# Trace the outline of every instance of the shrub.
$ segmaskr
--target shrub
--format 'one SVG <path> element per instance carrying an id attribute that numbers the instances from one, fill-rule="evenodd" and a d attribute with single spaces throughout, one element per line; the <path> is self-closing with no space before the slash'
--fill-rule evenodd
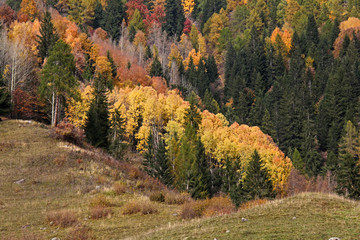
<path id="1" fill-rule="evenodd" d="M 198 200 L 200 201 L 196 201 L 186 202 L 183 206 L 180 214 L 182 219 L 189 219 L 198 218 L 202 216 L 204 211 L 206 207 L 206 202 L 203 200 Z"/>
<path id="2" fill-rule="evenodd" d="M 171 205 L 175 204 L 179 205 L 183 204 L 191 199 L 188 193 L 182 193 L 168 192 L 165 196 L 165 203 Z"/>
<path id="3" fill-rule="evenodd" d="M 137 168 L 132 168 L 129 172 L 129 176 L 131 179 L 135 179 L 135 180 L 140 178 L 141 174 L 142 175 L 140 170 Z"/>
<path id="4" fill-rule="evenodd" d="M 78 226 L 71 230 L 68 235 L 65 239 L 68 240 L 90 240 L 95 239 L 93 236 L 91 229 L 84 226 Z"/>
<path id="5" fill-rule="evenodd" d="M 239 209 L 243 210 L 246 209 L 252 208 L 256 206 L 262 205 L 267 203 L 267 200 L 265 199 L 259 199 L 255 200 L 251 200 L 241 205 Z"/>
<path id="6" fill-rule="evenodd" d="M 102 195 L 99 195 L 95 197 L 91 200 L 90 205 L 90 207 L 112 207 L 113 205 L 106 197 Z"/>
<path id="7" fill-rule="evenodd" d="M 76 214 L 74 211 L 68 210 L 57 210 L 59 211 L 54 211 L 48 212 L 46 216 L 46 220 L 50 225 L 63 227 L 67 227 L 76 225 L 78 223 L 78 219 Z"/>
<path id="8" fill-rule="evenodd" d="M 120 195 L 126 193 L 127 187 L 125 183 L 117 182 L 116 181 L 113 185 L 113 189 L 116 194 Z"/>
<path id="9" fill-rule="evenodd" d="M 139 213 L 141 210 L 141 204 L 143 204 L 137 201 L 131 201 L 133 202 L 129 202 L 125 204 L 122 208 L 122 213 L 125 215 L 129 215 Z"/>
<path id="10" fill-rule="evenodd" d="M 153 192 L 155 193 L 151 193 L 149 197 L 150 201 L 160 202 L 164 202 L 165 200 L 165 195 L 161 192 Z"/>
<path id="11" fill-rule="evenodd" d="M 106 208 L 98 206 L 97 207 L 93 207 L 91 210 L 91 211 L 90 215 L 92 219 L 98 219 L 106 217 L 110 217 L 113 213 L 112 209 L 110 208 Z"/>
<path id="12" fill-rule="evenodd" d="M 83 145 L 85 134 L 84 136 L 84 131 L 75 127 L 74 125 L 67 121 L 66 117 L 64 120 L 57 125 L 54 129 L 56 137 L 64 141 L 70 142 L 74 144 L 82 146 Z"/>
<path id="13" fill-rule="evenodd" d="M 144 215 L 158 213 L 158 210 L 154 204 L 150 202 L 141 200 L 143 201 L 132 201 L 124 205 L 122 209 L 122 213 L 125 215 L 129 215 L 134 214 L 141 212 Z"/>
<path id="14" fill-rule="evenodd" d="M 226 197 L 218 196 L 220 197 L 214 197 L 210 199 L 206 200 L 206 208 L 203 213 L 203 216 L 208 216 L 206 217 L 213 216 L 227 214 L 231 213 L 235 211 L 235 207 L 230 198 Z"/>

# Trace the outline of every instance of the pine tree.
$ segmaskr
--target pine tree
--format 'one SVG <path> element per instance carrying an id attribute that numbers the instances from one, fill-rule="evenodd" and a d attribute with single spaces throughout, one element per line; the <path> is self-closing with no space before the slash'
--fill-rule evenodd
<path id="1" fill-rule="evenodd" d="M 105 13 L 103 8 L 99 0 L 97 0 L 96 3 L 94 11 L 94 17 L 93 21 L 92 26 L 94 29 L 101 28 L 103 28 Z"/>
<path id="2" fill-rule="evenodd" d="M 105 80 L 100 74 L 95 81 L 94 92 L 94 97 L 90 105 L 90 108 L 87 114 L 87 119 L 85 127 L 85 133 L 87 139 L 93 146 L 103 148 L 107 150 L 109 147 L 109 139 L 110 127 L 109 116 L 108 103 L 106 93 L 106 85 Z"/>
<path id="3" fill-rule="evenodd" d="M 276 196 L 273 190 L 273 186 L 271 180 L 269 179 L 269 175 L 267 169 L 262 166 L 261 162 L 261 158 L 257 151 L 255 150 L 252 156 L 252 158 L 246 171 L 246 176 L 244 180 L 244 184 L 243 186 L 245 191 L 246 191 L 249 198 L 250 199 L 272 198 Z"/>
<path id="4" fill-rule="evenodd" d="M 118 159 L 122 159 L 127 144 L 124 143 L 125 124 L 125 120 L 121 115 L 118 109 L 114 109 L 116 110 L 111 114 L 111 118 L 110 125 L 111 126 L 110 131 L 109 140 L 110 144 L 109 148 L 110 152 L 114 157 Z"/>
<path id="5" fill-rule="evenodd" d="M 156 56 L 151 66 L 150 73 L 149 75 L 152 77 L 157 76 L 162 77 L 163 75 L 163 70 L 160 62 L 158 58 L 158 56 Z"/>
<path id="6" fill-rule="evenodd" d="M 172 37 L 176 35 L 178 39 L 179 39 L 182 33 L 182 31 L 184 27 L 185 18 L 182 5 L 181 4 L 181 0 L 166 0 L 165 3 L 165 8 L 166 20 L 162 27 L 167 32 L 168 36 Z"/>
<path id="7" fill-rule="evenodd" d="M 107 58 L 110 63 L 112 74 L 112 78 L 115 79 L 117 75 L 117 68 L 115 64 L 114 60 L 111 55 L 109 50 L 108 52 L 107 50 Z"/>
<path id="8" fill-rule="evenodd" d="M 200 139 L 198 139 L 196 145 L 196 159 L 193 163 L 191 167 L 191 175 L 192 179 L 190 181 L 190 193 L 192 197 L 192 198 L 199 199 L 204 199 L 210 197 L 211 197 L 211 180 L 210 167 L 207 161 L 204 147 Z"/>
<path id="9" fill-rule="evenodd" d="M 39 32 L 41 34 L 37 36 L 38 50 L 38 57 L 41 58 L 41 64 L 43 63 L 45 58 L 49 56 L 50 51 L 55 44 L 59 38 L 53 25 L 51 15 L 49 11 L 45 12 L 44 16 L 42 20 Z"/>
<path id="10" fill-rule="evenodd" d="M 48 59 L 45 65 L 41 71 L 40 76 L 41 80 L 39 88 L 40 96 L 48 99 L 51 103 L 52 112 L 51 113 L 51 122 L 53 126 L 56 126 L 59 116 L 60 109 L 61 105 L 60 101 L 69 99 L 70 98 L 77 98 L 77 88 L 78 82 L 75 76 L 75 72 L 76 68 L 74 56 L 71 52 L 70 46 L 63 41 L 59 39 L 50 51 Z"/>
<path id="11" fill-rule="evenodd" d="M 121 34 L 120 29 L 122 23 L 126 16 L 123 4 L 121 0 L 109 0 L 107 4 L 106 10 L 105 12 L 104 21 L 103 26 L 104 24 L 104 30 L 107 31 L 113 41 L 118 41 Z"/>
<path id="12" fill-rule="evenodd" d="M 305 172 L 305 165 L 303 160 L 300 154 L 300 153 L 296 147 L 293 153 L 291 158 L 293 166 L 301 173 L 304 174 Z"/>
<path id="13" fill-rule="evenodd" d="M 270 117 L 270 113 L 266 108 L 262 119 L 261 130 L 266 134 L 270 135 L 271 137 L 275 137 L 276 134 L 274 126 L 272 122 L 271 115 Z"/>
<path id="14" fill-rule="evenodd" d="M 144 156 L 145 158 L 143 163 L 145 171 L 151 176 L 160 180 L 165 185 L 171 186 L 173 182 L 173 177 L 171 173 L 171 169 L 169 165 L 168 159 L 166 155 L 166 146 L 164 140 L 160 138 L 159 142 L 156 143 L 152 132 L 151 132 L 147 141 L 147 150 Z"/>
<path id="15" fill-rule="evenodd" d="M 10 93 L 9 93 L 7 88 L 4 83 L 3 78 L 3 76 L 0 72 L 0 115 L 9 113 L 11 110 L 11 97 Z"/>
<path id="16" fill-rule="evenodd" d="M 319 42 L 319 33 L 318 31 L 316 22 L 313 14 L 310 14 L 308 17 L 308 21 L 306 31 L 306 37 L 308 50 L 312 43 L 313 44 L 316 46 Z"/>

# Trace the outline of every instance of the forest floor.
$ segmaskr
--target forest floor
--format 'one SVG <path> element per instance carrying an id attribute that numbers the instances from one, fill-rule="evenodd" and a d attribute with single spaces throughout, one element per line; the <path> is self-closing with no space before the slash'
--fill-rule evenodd
<path id="1" fill-rule="evenodd" d="M 213 239 L 326 239 L 337 237 L 343 239 L 360 239 L 360 204 L 334 195 L 307 193 L 283 199 L 271 201 L 265 204 L 236 212 L 228 215 L 190 220 L 182 220 L 180 217 L 182 205 L 150 202 L 148 196 L 161 189 L 139 173 L 141 159 L 140 155 L 128 153 L 126 157 L 128 161 L 120 164 L 95 149 L 83 149 L 62 141 L 55 139 L 48 126 L 30 121 L 9 120 L 0 122 L 0 239 L 25 239 L 29 240 L 58 238 L 63 239 Z M 131 215 L 131 211 L 138 211 L 132 205 L 147 205 L 149 209 Z M 134 204 L 129 206 L 129 202 Z"/>

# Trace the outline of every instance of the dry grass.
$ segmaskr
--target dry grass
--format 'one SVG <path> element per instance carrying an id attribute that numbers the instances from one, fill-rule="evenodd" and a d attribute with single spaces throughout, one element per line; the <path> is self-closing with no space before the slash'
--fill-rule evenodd
<path id="1" fill-rule="evenodd" d="M 106 218 L 110 218 L 112 216 L 113 212 L 114 211 L 110 208 L 107 208 L 99 206 L 91 208 L 90 213 L 90 214 L 91 219 L 97 219 Z"/>
<path id="2" fill-rule="evenodd" d="M 113 189 L 116 194 L 120 195 L 126 193 L 127 189 L 127 187 L 125 183 L 119 182 L 115 182 L 113 185 Z"/>
<path id="3" fill-rule="evenodd" d="M 79 223 L 77 215 L 74 211 L 70 210 L 59 210 L 57 211 L 52 211 L 47 213 L 46 216 L 46 221 L 49 225 L 54 226 L 59 226 L 64 228 L 67 227 L 73 226 Z"/>
<path id="4" fill-rule="evenodd" d="M 95 197 L 91 199 L 93 200 L 91 200 L 89 205 L 94 208 L 95 207 L 100 207 L 104 208 L 109 207 L 115 206 L 114 205 L 108 198 L 103 195 L 98 195 Z"/>
<path id="5" fill-rule="evenodd" d="M 83 226 L 78 226 L 76 227 L 70 231 L 68 235 L 65 239 L 66 240 L 92 240 L 96 238 L 94 236 L 91 229 L 87 227 Z"/>
<path id="6" fill-rule="evenodd" d="M 243 210 L 256 207 L 256 206 L 260 206 L 265 204 L 269 201 L 265 199 L 258 199 L 256 200 L 252 200 L 247 202 L 243 204 L 238 208 L 241 210 Z"/>
<path id="7" fill-rule="evenodd" d="M 143 215 L 154 214 L 159 212 L 159 211 L 156 206 L 152 203 L 148 201 L 144 200 L 137 200 L 126 203 L 122 208 L 122 213 L 125 215 L 130 215 L 134 214 L 139 213 L 141 212 Z"/>
<path id="8" fill-rule="evenodd" d="M 189 194 L 184 192 L 184 193 L 167 192 L 165 195 L 165 203 L 171 205 L 181 205 L 185 203 L 186 202 L 191 200 L 191 198 Z"/>
<path id="9" fill-rule="evenodd" d="M 159 202 L 165 202 L 165 196 L 163 192 L 155 192 L 151 193 L 149 197 L 150 201 Z"/>

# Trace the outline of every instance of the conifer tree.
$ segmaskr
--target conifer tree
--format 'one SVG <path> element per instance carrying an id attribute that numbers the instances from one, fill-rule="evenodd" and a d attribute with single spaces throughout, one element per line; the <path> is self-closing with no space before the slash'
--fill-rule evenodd
<path id="1" fill-rule="evenodd" d="M 116 110 L 111 114 L 111 119 L 110 124 L 111 128 L 110 129 L 109 141 L 110 143 L 109 148 L 110 152 L 114 157 L 118 159 L 122 159 L 126 145 L 123 141 L 124 141 L 125 125 L 125 120 L 121 115 L 118 109 L 114 109 Z"/>
<path id="2" fill-rule="evenodd" d="M 150 73 L 149 75 L 152 77 L 157 76 L 162 77 L 163 75 L 163 70 L 160 62 L 158 58 L 158 56 L 156 56 L 151 66 Z"/>
<path id="3" fill-rule="evenodd" d="M 9 113 L 11 109 L 11 98 L 10 93 L 9 93 L 7 88 L 4 83 L 3 78 L 3 76 L 0 72 L 0 115 Z"/>
<path id="4" fill-rule="evenodd" d="M 45 12 L 44 16 L 41 22 L 40 31 L 39 29 L 40 35 L 37 36 L 38 47 L 38 57 L 41 58 L 41 64 L 43 63 L 45 58 L 49 56 L 50 51 L 55 44 L 59 38 L 53 25 L 51 15 L 49 11 Z"/>
<path id="5" fill-rule="evenodd" d="M 105 11 L 104 21 L 103 26 L 104 24 L 104 30 L 107 31 L 113 41 L 118 41 L 121 34 L 120 29 L 122 23 L 126 16 L 123 4 L 121 0 L 109 0 Z"/>
<path id="6" fill-rule="evenodd" d="M 115 64 L 114 60 L 111 55 L 109 50 L 108 52 L 107 50 L 107 58 L 110 63 L 111 67 L 112 74 L 112 78 L 115 79 L 117 75 L 117 68 Z"/>
<path id="7" fill-rule="evenodd" d="M 153 135 L 151 132 L 147 141 L 147 150 L 144 156 L 145 158 L 143 163 L 145 171 L 151 176 L 160 180 L 164 184 L 170 186 L 173 182 L 173 177 L 171 173 L 171 169 L 169 165 L 168 159 L 166 155 L 166 146 L 164 141 L 161 137 L 157 144 Z"/>
<path id="8" fill-rule="evenodd" d="M 92 25 L 94 29 L 101 28 L 103 28 L 104 22 L 105 13 L 103 8 L 99 0 L 97 0 L 96 3 L 94 11 L 94 17 Z"/>
<path id="9" fill-rule="evenodd" d="M 175 36 L 176 35 L 178 39 L 179 39 L 182 33 L 184 26 L 185 18 L 183 8 L 181 4 L 181 0 L 166 0 L 165 3 L 165 10 L 166 18 L 165 22 L 162 27 L 167 33 L 169 37 Z"/>
<path id="10" fill-rule="evenodd" d="M 292 155 L 292 158 L 291 158 L 293 166 L 301 173 L 304 174 L 305 172 L 305 167 L 304 169 L 305 165 L 304 162 L 300 154 L 300 153 L 296 147 Z"/>
<path id="11" fill-rule="evenodd" d="M 75 76 L 75 71 L 76 69 L 74 56 L 72 55 L 70 46 L 63 41 L 59 39 L 50 51 L 48 59 L 45 65 L 40 73 L 41 80 L 39 88 L 40 96 L 47 99 L 51 102 L 51 122 L 53 126 L 56 126 L 59 116 L 60 109 L 61 105 L 60 101 L 69 99 L 70 98 L 77 98 L 77 88 L 78 82 Z"/>
<path id="12" fill-rule="evenodd" d="M 312 43 L 313 44 L 316 46 L 319 42 L 319 33 L 318 31 L 316 22 L 313 14 L 310 14 L 308 17 L 308 21 L 306 31 L 306 37 L 308 50 Z"/>
<path id="13" fill-rule="evenodd" d="M 270 135 L 271 137 L 275 137 L 276 132 L 275 131 L 270 114 L 270 113 L 266 108 L 262 119 L 261 130 L 266 134 Z"/>
<path id="14" fill-rule="evenodd" d="M 94 96 L 87 114 L 87 119 L 85 127 L 85 133 L 87 139 L 93 146 L 103 148 L 107 150 L 109 147 L 109 139 L 110 127 L 109 116 L 108 103 L 106 93 L 106 86 L 105 79 L 99 74 L 95 81 L 94 92 L 93 94 Z"/>
<path id="15" fill-rule="evenodd" d="M 252 158 L 246 171 L 246 177 L 244 180 L 244 186 L 243 184 L 244 189 L 247 193 L 249 199 L 274 198 L 275 194 L 273 190 L 273 186 L 271 180 L 269 179 L 269 175 L 267 170 L 261 163 L 261 158 L 257 151 L 255 150 L 252 156 Z"/>

